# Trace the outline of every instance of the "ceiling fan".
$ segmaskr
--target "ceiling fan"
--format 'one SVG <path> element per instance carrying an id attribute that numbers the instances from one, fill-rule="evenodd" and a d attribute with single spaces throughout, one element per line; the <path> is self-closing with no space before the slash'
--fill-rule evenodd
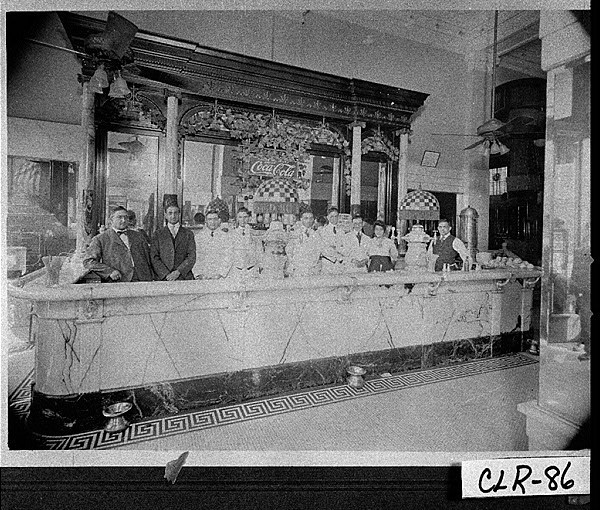
<path id="1" fill-rule="evenodd" d="M 130 46 L 138 30 L 137 26 L 122 16 L 113 11 L 109 11 L 103 32 L 95 34 L 90 34 L 84 41 L 84 52 L 79 51 L 30 38 L 26 40 L 42 45 L 65 51 L 93 59 L 106 60 L 121 60 L 123 65 L 132 62 L 133 58 Z"/>
<path id="2" fill-rule="evenodd" d="M 138 136 L 134 136 L 136 137 L 132 140 L 117 143 L 121 147 L 114 147 L 108 148 L 108 151 L 114 153 L 122 153 L 131 154 L 134 158 L 140 155 L 146 150 L 146 146 L 143 143 L 139 141 Z"/>
<path id="3" fill-rule="evenodd" d="M 497 154 L 502 155 L 507 153 L 511 150 L 502 142 L 513 136 L 526 135 L 530 138 L 536 135 L 543 138 L 538 138 L 533 142 L 538 146 L 543 146 L 544 134 L 539 127 L 544 118 L 544 113 L 527 107 L 519 110 L 514 110 L 509 114 L 509 118 L 506 123 L 494 117 L 496 81 L 497 51 L 498 42 L 497 38 L 498 26 L 498 9 L 494 14 L 494 35 L 493 46 L 490 118 L 476 128 L 476 135 L 470 135 L 451 133 L 432 133 L 433 135 L 454 136 L 478 136 L 479 140 L 463 149 L 468 150 L 482 145 L 486 154 Z"/>
<path id="4" fill-rule="evenodd" d="M 122 16 L 113 11 L 109 11 L 104 31 L 98 34 L 91 34 L 85 39 L 84 46 L 87 52 L 97 53 L 104 53 L 107 58 L 115 59 L 122 59 L 130 49 L 129 47 L 135 36 L 138 30 L 137 26 Z"/>

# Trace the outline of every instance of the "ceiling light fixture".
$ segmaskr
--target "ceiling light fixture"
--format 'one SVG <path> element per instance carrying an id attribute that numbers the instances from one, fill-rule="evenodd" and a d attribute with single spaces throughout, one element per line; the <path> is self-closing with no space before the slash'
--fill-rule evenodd
<path id="1" fill-rule="evenodd" d="M 114 80 L 110 86 L 109 97 L 119 98 L 123 98 L 131 94 L 131 91 L 128 86 L 124 78 L 122 78 L 120 71 L 117 71 Z"/>
<path id="2" fill-rule="evenodd" d="M 492 154 L 498 154 L 503 155 L 509 152 L 509 151 L 508 147 L 498 140 L 495 140 L 491 142 L 489 149 L 489 153 Z"/>
<path id="3" fill-rule="evenodd" d="M 103 93 L 103 89 L 108 88 L 109 86 L 108 76 L 104 68 L 104 64 L 100 64 L 94 73 L 90 81 L 90 85 L 92 89 L 95 93 Z"/>

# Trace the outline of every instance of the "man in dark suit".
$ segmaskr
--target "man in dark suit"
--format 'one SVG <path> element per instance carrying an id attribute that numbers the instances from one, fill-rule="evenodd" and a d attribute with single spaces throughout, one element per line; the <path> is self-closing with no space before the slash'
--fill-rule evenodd
<path id="1" fill-rule="evenodd" d="M 196 246 L 193 231 L 180 225 L 180 209 L 175 203 L 166 207 L 165 212 L 166 226 L 156 231 L 152 239 L 150 249 L 152 265 L 158 280 L 172 281 L 177 280 L 194 280 L 192 269 L 196 260 Z"/>
<path id="2" fill-rule="evenodd" d="M 126 208 L 118 207 L 111 213 L 111 227 L 94 237 L 90 243 L 83 263 L 85 268 L 98 274 L 103 281 L 114 282 L 120 281 L 125 282 L 151 281 L 155 279 L 151 264 L 149 247 L 143 236 L 138 232 L 128 228 L 128 214 Z"/>

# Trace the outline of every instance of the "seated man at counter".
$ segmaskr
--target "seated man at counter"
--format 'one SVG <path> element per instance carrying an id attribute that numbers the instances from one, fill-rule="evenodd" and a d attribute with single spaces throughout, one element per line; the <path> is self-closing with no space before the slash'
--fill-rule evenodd
<path id="1" fill-rule="evenodd" d="M 292 238 L 286 247 L 286 252 L 288 256 L 288 273 L 291 276 L 301 276 L 306 275 L 319 274 L 321 270 L 321 257 L 323 253 L 323 242 L 321 236 L 314 229 L 314 217 L 313 213 L 309 211 L 305 211 L 302 215 L 300 228 L 294 231 Z"/>
<path id="2" fill-rule="evenodd" d="M 450 222 L 446 219 L 440 219 L 438 223 L 438 231 L 440 235 L 439 239 L 435 238 L 431 241 L 428 247 L 428 254 L 437 255 L 435 262 L 435 271 L 443 271 L 444 264 L 448 264 L 451 270 L 461 269 L 463 264 L 466 262 L 469 255 L 466 247 L 460 239 L 450 234 L 451 227 Z"/>
<path id="3" fill-rule="evenodd" d="M 236 217 L 236 226 L 229 231 L 232 248 L 232 266 L 230 276 L 249 276 L 258 274 L 258 252 L 257 244 L 252 234 L 252 229 L 249 223 L 250 216 L 250 212 L 247 208 L 243 207 L 238 210 Z"/>
<path id="4" fill-rule="evenodd" d="M 158 280 L 172 281 L 177 280 L 194 280 L 192 269 L 196 260 L 196 248 L 193 231 L 180 225 L 181 210 L 175 203 L 166 207 L 165 212 L 166 226 L 156 231 L 152 239 L 150 248 L 152 264 Z"/>
<path id="5" fill-rule="evenodd" d="M 142 234 L 128 228 L 129 223 L 128 212 L 124 207 L 118 207 L 113 210 L 110 218 L 112 226 L 94 237 L 87 249 L 83 264 L 85 268 L 99 275 L 102 281 L 115 282 L 130 282 L 151 281 L 155 279 L 151 264 L 149 247 Z"/>
<path id="6" fill-rule="evenodd" d="M 368 248 L 371 238 L 363 232 L 363 218 L 359 215 L 355 215 L 352 219 L 352 230 L 344 235 L 341 242 L 340 249 L 343 258 L 342 265 L 344 272 L 366 272 L 368 260 Z"/>
<path id="7" fill-rule="evenodd" d="M 197 251 L 197 259 L 192 271 L 197 279 L 215 279 L 227 277 L 231 269 L 232 263 L 233 248 L 232 243 L 233 237 L 229 232 L 225 232 L 221 227 L 221 218 L 216 210 L 209 210 L 205 212 L 205 228 L 195 232 L 195 236 Z"/>

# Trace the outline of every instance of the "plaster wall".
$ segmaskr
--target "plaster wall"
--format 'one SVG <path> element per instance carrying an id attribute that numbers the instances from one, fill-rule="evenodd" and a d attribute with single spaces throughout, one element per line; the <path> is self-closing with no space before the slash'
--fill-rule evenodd
<path id="1" fill-rule="evenodd" d="M 79 162 L 81 158 L 83 137 L 81 126 L 77 125 L 23 118 L 9 117 L 7 121 L 7 147 L 9 155 L 62 161 Z"/>
<path id="2" fill-rule="evenodd" d="M 81 97 L 82 89 L 77 80 L 77 74 L 81 72 L 81 65 L 76 54 L 28 41 L 23 41 L 22 37 L 33 39 L 71 50 L 71 45 L 64 29 L 56 13 L 27 13 L 8 13 L 6 21 L 7 31 L 7 118 L 14 117 L 76 125 L 81 123 Z M 69 138 L 63 138 L 61 143 L 69 145 Z M 12 44 L 13 37 L 19 37 L 18 43 Z M 35 139 L 32 135 L 28 141 L 35 143 Z"/>

